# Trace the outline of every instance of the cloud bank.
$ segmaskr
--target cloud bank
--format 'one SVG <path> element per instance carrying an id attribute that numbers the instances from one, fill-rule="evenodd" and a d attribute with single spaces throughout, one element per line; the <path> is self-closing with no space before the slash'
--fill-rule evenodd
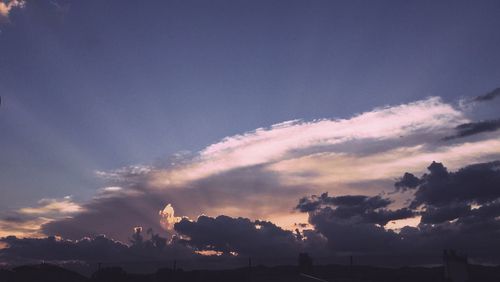
<path id="1" fill-rule="evenodd" d="M 394 185 L 397 193 L 413 192 L 412 201 L 402 208 L 391 207 L 395 201 L 387 196 L 348 195 L 330 196 L 326 193 L 304 197 L 297 201 L 295 209 L 308 215 L 309 228 L 293 231 L 284 229 L 268 221 L 221 215 L 216 217 L 201 215 L 195 221 L 184 217 L 174 224 L 175 235 L 169 239 L 151 230 L 144 232 L 142 228 L 137 227 L 126 245 L 100 235 L 78 240 L 65 240 L 57 237 L 20 239 L 12 236 L 1 239 L 8 246 L 0 251 L 0 258 L 17 261 L 36 260 L 122 261 L 161 260 L 174 258 L 194 260 L 203 260 L 205 256 L 232 258 L 245 257 L 276 259 L 293 258 L 300 252 L 307 252 L 316 257 L 333 259 L 353 255 L 375 264 L 397 263 L 401 264 L 438 262 L 439 253 L 445 248 L 457 249 L 468 254 L 478 262 L 500 263 L 500 258 L 497 254 L 500 250 L 500 195 L 497 189 L 500 185 L 500 161 L 467 165 L 452 173 L 443 164 L 434 162 L 427 167 L 427 172 L 419 177 L 407 172 Z M 389 228 L 391 222 L 413 218 L 422 218 L 417 226 L 405 226 L 397 230 Z"/>
<path id="2" fill-rule="evenodd" d="M 39 206 L 21 209 L 17 213 L 23 215 L 19 222 L 40 221 L 37 231 L 39 235 L 60 236 L 73 242 L 85 237 L 94 238 L 102 234 L 125 243 L 129 241 L 131 230 L 138 225 L 170 239 L 180 235 L 178 242 L 192 253 L 210 251 L 215 253 L 265 256 L 242 246 L 243 231 L 255 237 L 255 247 L 288 254 L 302 250 L 328 255 L 343 253 L 386 253 L 398 250 L 431 253 L 444 246 L 458 246 L 479 251 L 486 249 L 467 242 L 471 239 L 489 242 L 494 246 L 498 243 L 485 233 L 471 234 L 473 228 L 497 232 L 497 195 L 492 187 L 498 173 L 496 160 L 500 159 L 500 136 L 497 130 L 485 134 L 474 134 L 474 138 L 443 139 L 454 134 L 463 124 L 477 124 L 466 113 L 436 97 L 431 98 L 406 104 L 379 108 L 344 119 L 326 119 L 311 121 L 294 120 L 223 139 L 194 154 L 177 155 L 169 165 L 134 165 L 111 171 L 100 171 L 96 174 L 106 180 L 108 186 L 99 190 L 94 198 L 84 203 L 40 201 Z M 457 194 L 460 190 L 483 194 Z M 448 242 L 441 240 L 444 234 L 453 238 Z M 444 162 L 449 167 L 443 172 L 444 166 L 432 161 Z M 484 225 L 478 226 L 478 217 L 485 219 Z M 19 230 L 15 235 L 22 235 L 24 230 Z"/>

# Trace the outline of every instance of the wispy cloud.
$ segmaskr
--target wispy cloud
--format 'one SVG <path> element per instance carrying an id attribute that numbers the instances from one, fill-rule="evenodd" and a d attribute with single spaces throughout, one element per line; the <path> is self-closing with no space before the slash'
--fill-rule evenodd
<path id="1" fill-rule="evenodd" d="M 473 101 L 478 102 L 482 102 L 492 100 L 500 96 L 500 88 L 497 88 L 483 95 L 478 96 L 473 99 Z"/>
<path id="2" fill-rule="evenodd" d="M 78 204 L 72 201 L 71 197 L 67 196 L 62 199 L 43 199 L 38 202 L 39 206 L 35 207 L 30 207 L 22 208 L 18 211 L 23 214 L 38 215 L 42 215 L 53 214 L 62 215 L 74 213 L 82 211 L 82 207 Z"/>
<path id="3" fill-rule="evenodd" d="M 7 217 L 0 219 L 0 237 L 12 236 L 23 237 L 40 237 L 44 236 L 40 227 L 44 224 L 49 222 L 54 219 L 42 217 L 38 217 L 26 219 L 19 217 L 11 216 L 13 217 Z"/>
<path id="4" fill-rule="evenodd" d="M 219 142 L 209 146 L 200 152 L 199 156 L 191 164 L 178 168 L 155 173 L 153 185 L 160 186 L 180 185 L 184 183 L 234 169 L 279 161 L 299 155 L 306 155 L 310 149 L 361 141 L 368 142 L 395 140 L 410 135 L 441 134 L 460 124 L 468 121 L 462 112 L 443 102 L 437 96 L 428 99 L 398 106 L 379 108 L 372 111 L 363 113 L 349 119 L 342 119 L 332 120 L 326 119 L 307 122 L 298 120 L 290 121 L 274 125 L 269 128 L 261 128 L 251 132 L 226 138 Z"/>
<path id="5" fill-rule="evenodd" d="M 458 138 L 466 137 L 486 132 L 492 132 L 500 129 L 500 118 L 495 120 L 489 120 L 462 124 L 456 127 L 456 133 L 453 135 L 445 137 L 443 140 L 450 140 Z"/>
<path id="6" fill-rule="evenodd" d="M 445 160 L 453 170 L 471 162 L 491 161 L 500 158 L 500 140 L 484 140 L 475 142 L 450 145 L 436 147 L 421 145 L 397 148 L 382 152 L 365 155 L 325 152 L 282 161 L 271 165 L 269 169 L 277 173 L 287 185 L 316 185 L 325 187 L 330 186 L 339 186 L 351 183 L 371 181 L 385 179 L 392 179 L 401 174 L 402 167 L 418 171 L 422 170 L 426 165 L 434 160 Z"/>
<path id="7" fill-rule="evenodd" d="M 59 220 L 84 211 L 84 208 L 79 204 L 73 201 L 70 196 L 66 196 L 66 197 L 58 199 L 51 198 L 41 199 L 36 206 L 21 208 L 0 216 L 0 237 L 12 235 L 20 237 L 40 237 L 44 234 L 41 231 L 41 226 L 55 220 Z"/>

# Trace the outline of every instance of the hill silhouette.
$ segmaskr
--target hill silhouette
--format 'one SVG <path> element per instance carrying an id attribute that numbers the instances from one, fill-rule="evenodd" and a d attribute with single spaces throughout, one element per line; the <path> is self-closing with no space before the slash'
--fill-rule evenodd
<path id="1" fill-rule="evenodd" d="M 43 263 L 36 265 L 27 265 L 16 267 L 11 270 L 0 270 L 0 281 L 5 282 L 30 282 L 34 281 L 39 282 L 84 282 L 89 281 L 87 278 L 77 273 L 63 268 L 55 265 Z"/>
<path id="2" fill-rule="evenodd" d="M 273 267 L 259 266 L 248 268 L 242 268 L 222 270 L 195 270 L 185 271 L 181 269 L 174 270 L 169 268 L 163 268 L 149 274 L 141 274 L 129 273 L 119 267 L 108 267 L 98 270 L 89 278 L 72 271 L 53 265 L 45 264 L 19 266 L 10 270 L 0 270 L 0 281 L 5 282 L 119 282 L 202 282 L 257 281 L 261 282 L 300 281 L 316 281 L 301 274 L 299 266 L 277 266 Z M 425 281 L 430 282 L 445 282 L 443 266 L 429 267 L 412 267 L 390 268 L 367 266 L 325 265 L 313 266 L 310 275 L 326 281 L 357 281 L 390 282 L 402 281 L 415 282 Z M 500 266 L 469 265 L 469 282 L 500 282 Z"/>

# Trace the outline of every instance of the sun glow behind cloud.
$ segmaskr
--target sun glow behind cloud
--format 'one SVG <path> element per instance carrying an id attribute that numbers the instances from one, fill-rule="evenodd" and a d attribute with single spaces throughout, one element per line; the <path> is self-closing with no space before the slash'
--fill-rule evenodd
<path id="1" fill-rule="evenodd" d="M 8 0 L 6 1 L 0 1 L 0 23 L 9 21 L 9 15 L 12 9 L 17 8 L 22 8 L 25 6 L 26 2 L 23 0 Z"/>
<path id="2" fill-rule="evenodd" d="M 175 217 L 174 209 L 171 204 L 167 204 L 164 209 L 159 211 L 160 219 L 161 217 L 160 222 L 163 228 L 167 230 L 173 230 L 174 224 L 180 221 L 182 219 L 179 217 Z"/>

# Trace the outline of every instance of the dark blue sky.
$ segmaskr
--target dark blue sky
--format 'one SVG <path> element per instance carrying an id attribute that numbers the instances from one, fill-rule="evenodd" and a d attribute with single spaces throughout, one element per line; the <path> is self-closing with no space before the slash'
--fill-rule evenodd
<path id="1" fill-rule="evenodd" d="M 101 184 L 93 172 L 139 163 L 150 163 L 183 150 L 197 151 L 224 137 L 291 119 L 346 117 L 384 105 L 405 103 L 431 96 L 441 96 L 445 101 L 457 102 L 460 97 L 482 94 L 498 86 L 500 75 L 500 2 L 496 1 L 310 1 L 127 1 L 121 0 L 51 1 L 28 1 L 25 8 L 12 10 L 9 23 L 0 25 L 0 91 L 3 104 L 0 113 L 0 209 L 29 205 L 40 198 L 72 195 L 81 199 L 89 198 Z"/>

